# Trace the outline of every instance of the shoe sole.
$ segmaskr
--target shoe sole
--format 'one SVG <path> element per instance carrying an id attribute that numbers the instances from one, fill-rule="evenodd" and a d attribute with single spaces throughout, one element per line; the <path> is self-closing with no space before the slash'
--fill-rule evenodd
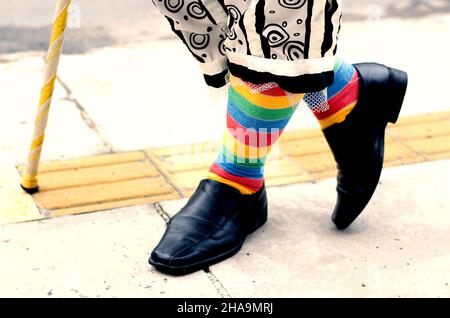
<path id="1" fill-rule="evenodd" d="M 167 265 L 153 261 L 150 257 L 149 264 L 153 265 L 160 272 L 174 276 L 180 276 L 189 274 L 197 271 L 202 270 L 209 272 L 209 266 L 213 265 L 222 261 L 238 253 L 242 246 L 244 242 L 230 250 L 225 253 L 219 255 L 204 261 L 189 265 L 183 266 L 173 266 Z"/>
<path id="2" fill-rule="evenodd" d="M 200 270 L 209 271 L 209 267 L 231 257 L 240 251 L 243 245 L 245 240 L 244 240 L 232 249 L 224 253 L 220 254 L 216 256 L 203 261 L 192 264 L 181 266 L 172 266 L 161 263 L 155 261 L 150 257 L 148 263 L 152 265 L 159 271 L 163 273 L 175 276 L 180 276 L 189 274 Z M 247 236 L 253 233 L 261 227 L 267 222 L 267 205 L 262 210 L 260 216 L 255 223 L 249 225 L 247 232 Z"/>

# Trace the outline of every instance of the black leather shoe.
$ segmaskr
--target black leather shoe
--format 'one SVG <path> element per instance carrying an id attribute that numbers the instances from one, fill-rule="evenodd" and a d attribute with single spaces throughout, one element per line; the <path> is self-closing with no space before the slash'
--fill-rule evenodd
<path id="1" fill-rule="evenodd" d="M 248 234 L 252 233 L 264 224 L 267 219 L 267 199 L 265 187 L 253 195 L 243 195 L 234 188 L 216 181 L 205 179 L 201 183 L 186 205 L 169 221 L 167 228 L 161 240 L 151 254 L 149 263 L 162 272 L 174 275 L 182 275 L 206 268 L 211 265 L 230 257 L 238 252 L 243 244 Z"/>
<path id="2" fill-rule="evenodd" d="M 360 77 L 360 91 L 357 105 L 347 117 L 345 121 L 326 128 L 323 132 L 332 151 L 338 167 L 337 186 L 338 196 L 332 219 L 338 229 L 345 229 L 359 216 L 371 198 L 377 186 L 383 165 L 385 130 L 388 122 L 395 123 L 398 118 L 406 91 L 408 79 L 405 72 L 374 63 L 363 63 L 354 65 Z"/>

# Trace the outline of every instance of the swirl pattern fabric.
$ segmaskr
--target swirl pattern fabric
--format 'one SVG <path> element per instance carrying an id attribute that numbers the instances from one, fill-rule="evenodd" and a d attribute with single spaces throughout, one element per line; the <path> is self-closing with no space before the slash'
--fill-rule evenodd
<path id="1" fill-rule="evenodd" d="M 206 83 L 214 88 L 226 85 L 228 72 L 235 76 L 252 83 L 258 84 L 274 82 L 287 91 L 299 93 L 320 91 L 333 82 L 333 69 L 342 13 L 340 0 L 151 0 L 154 4 L 168 20 L 173 30 L 200 64 Z"/>

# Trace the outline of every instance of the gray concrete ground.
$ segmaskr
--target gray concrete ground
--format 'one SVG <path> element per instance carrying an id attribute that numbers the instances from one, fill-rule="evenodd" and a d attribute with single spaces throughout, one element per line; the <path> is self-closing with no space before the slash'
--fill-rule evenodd
<path id="1" fill-rule="evenodd" d="M 46 221 L 5 226 L 1 227 L 0 253 L 2 260 L 0 282 L 0 297 L 180 297 L 217 297 L 221 295 L 206 274 L 198 273 L 181 278 L 171 278 L 160 274 L 147 264 L 147 254 L 150 248 L 157 243 L 164 230 L 165 223 L 152 206 L 139 206 L 131 208 L 79 216 L 62 218 Z"/>
<path id="2" fill-rule="evenodd" d="M 441 177 L 442 171 L 450 171 L 450 160 L 385 170 L 376 194 L 364 213 L 351 228 L 343 232 L 335 230 L 329 218 L 335 199 L 335 180 L 329 179 L 313 184 L 303 184 L 269 189 L 270 221 L 248 239 L 241 252 L 231 259 L 211 267 L 211 273 L 200 272 L 180 278 L 162 275 L 147 264 L 148 253 L 158 241 L 164 230 L 165 214 L 172 215 L 184 204 L 184 200 L 161 203 L 163 207 L 150 205 L 21 224 L 5 225 L 1 227 L 0 248 L 1 257 L 0 296 L 51 297 L 279 297 L 450 297 L 450 242 L 447 237 L 450 230 L 450 207 L 448 201 L 448 180 Z"/>
<path id="3" fill-rule="evenodd" d="M 163 213 L 174 214 L 184 201 L 164 202 L 161 207 L 150 205 L 36 222 L 0 226 L 0 296 L 74 296 L 211 297 L 242 296 L 381 296 L 385 297 L 426 296 L 450 296 L 450 248 L 447 237 L 450 230 L 450 209 L 447 203 L 449 160 L 385 170 L 380 187 L 363 217 L 347 232 L 337 233 L 328 219 L 335 197 L 334 180 L 270 189 L 271 220 L 263 229 L 250 238 L 239 255 L 212 268 L 212 274 L 200 273 L 181 278 L 168 277 L 155 272 L 146 263 L 147 255 L 164 230 Z M 181 43 L 175 41 L 162 17 L 156 14 L 151 3 L 147 6 L 136 0 L 124 2 L 95 0 L 83 2 L 81 29 L 69 29 L 65 55 L 62 59 L 44 150 L 44 160 L 76 157 L 122 150 L 140 149 L 150 146 L 178 144 L 220 138 L 225 112 L 223 91 L 211 100 L 204 85 L 198 68 Z M 350 61 L 375 60 L 407 70 L 410 75 L 410 84 L 402 116 L 450 109 L 447 83 L 449 47 L 445 41 L 450 31 L 449 2 L 445 1 L 368 1 L 344 1 L 350 20 L 343 26 L 338 53 Z M 52 1 L 29 0 L 25 9 L 22 1 L 0 1 L 0 48 L 0 58 L 0 82 L 3 110 L 0 120 L 0 165 L 8 170 L 25 160 L 41 78 L 42 54 L 48 40 L 48 20 L 52 15 Z M 317 122 L 303 106 L 288 128 L 317 127 Z"/>

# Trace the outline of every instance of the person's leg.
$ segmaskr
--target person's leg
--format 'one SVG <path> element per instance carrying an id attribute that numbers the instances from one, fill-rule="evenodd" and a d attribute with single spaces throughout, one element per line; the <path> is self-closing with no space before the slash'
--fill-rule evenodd
<path id="1" fill-rule="evenodd" d="M 264 165 L 271 148 L 278 139 L 296 109 L 304 94 L 292 94 L 282 89 L 275 83 L 251 84 L 231 75 L 230 83 L 227 113 L 227 129 L 224 134 L 223 143 L 217 159 L 211 167 L 207 178 L 232 186 L 245 195 L 253 194 L 260 190 L 264 183 Z"/>
<path id="2" fill-rule="evenodd" d="M 251 194 L 256 192 L 262 187 L 264 179 L 263 173 L 265 160 L 273 143 L 277 140 L 294 112 L 302 94 L 292 94 L 282 89 L 275 83 L 253 84 L 232 76 L 229 94 L 227 124 L 228 129 L 225 134 L 223 146 L 218 158 L 211 168 L 209 178 L 227 184 L 236 188 L 243 194 Z M 305 94 L 304 99 L 315 115 L 324 129 L 336 123 L 343 122 L 356 105 L 359 92 L 359 76 L 353 65 L 345 63 L 342 59 L 336 59 L 334 70 L 334 82 L 324 90 Z"/>
<path id="3" fill-rule="evenodd" d="M 324 87 L 333 80 L 334 55 L 341 12 L 337 1 L 328 1 L 324 0 L 308 1 L 304 0 L 294 1 L 275 0 L 251 2 L 244 2 L 232 0 L 206 0 L 202 1 L 188 0 L 159 1 L 153 0 L 158 9 L 166 16 L 173 30 L 184 43 L 200 64 L 207 84 L 216 87 L 225 85 L 228 68 L 234 79 L 229 90 L 227 125 L 223 145 L 216 161 L 212 164 L 208 178 L 231 186 L 237 189 L 243 194 L 251 194 L 260 190 L 264 182 L 264 164 L 271 146 L 278 138 L 294 112 L 303 93 Z M 322 20 L 322 23 L 313 22 Z"/>
<path id="4" fill-rule="evenodd" d="M 208 178 L 202 181 L 186 205 L 171 219 L 161 240 L 151 254 L 149 262 L 161 271 L 176 274 L 185 274 L 211 265 L 231 256 L 239 250 L 247 236 L 265 223 L 267 219 L 267 202 L 263 172 L 264 164 L 270 148 L 280 135 L 296 108 L 304 93 L 319 91 L 331 84 L 333 80 L 334 57 L 340 18 L 338 1 L 316 0 L 301 0 L 295 1 L 273 0 L 244 1 L 232 0 L 203 0 L 205 8 L 217 9 L 218 3 L 229 16 L 225 40 L 219 35 L 209 43 L 219 43 L 218 52 L 226 56 L 230 80 L 227 126 L 223 146 L 216 161 L 212 164 Z M 195 30 L 181 21 L 180 14 L 160 10 L 170 18 L 177 34 L 186 41 L 186 32 L 200 32 L 201 28 Z M 192 52 L 191 43 L 186 43 Z M 215 64 L 215 60 L 204 61 Z"/>
<path id="5" fill-rule="evenodd" d="M 225 6 L 230 15 L 230 32 L 225 44 L 232 80 L 229 94 L 227 128 L 222 149 L 215 163 L 211 166 L 209 178 L 229 185 L 236 188 L 243 194 L 252 194 L 259 190 L 264 182 L 264 163 L 270 147 L 278 138 L 295 110 L 297 104 L 303 93 L 325 87 L 333 78 L 334 55 L 340 18 L 340 9 L 337 1 L 300 1 L 258 1 L 253 4 L 244 2 L 238 4 L 234 1 L 225 1 Z M 258 158 L 251 158 L 252 154 L 258 154 Z M 290 97 L 290 101 L 280 103 Z M 323 23 L 315 23 L 321 19 Z"/>
<path id="6" fill-rule="evenodd" d="M 335 76 L 334 83 L 322 91 L 306 94 L 304 99 L 318 120 L 336 161 L 338 169 L 337 186 L 338 199 L 332 215 L 332 219 L 338 229 L 345 229 L 359 216 L 371 198 L 376 188 L 380 177 L 383 164 L 384 144 L 384 132 L 388 122 L 395 123 L 401 108 L 407 85 L 407 76 L 404 72 L 389 68 L 383 65 L 369 63 L 353 65 L 338 59 L 335 68 Z"/>
<path id="7" fill-rule="evenodd" d="M 270 146 L 279 136 L 296 107 L 298 101 L 304 93 L 322 92 L 322 95 L 312 94 L 327 100 L 322 120 L 325 135 L 339 165 L 338 187 L 339 199 L 333 218 L 340 228 L 362 210 L 361 206 L 368 202 L 367 195 L 372 193 L 381 169 L 385 126 L 388 121 L 396 121 L 406 85 L 403 73 L 378 65 L 356 65 L 360 81 L 353 81 L 355 74 L 349 81 L 345 67 L 336 71 L 336 81 L 333 85 L 337 38 L 341 16 L 339 0 L 258 0 L 254 1 L 220 0 L 203 0 L 203 11 L 208 7 L 211 16 L 221 8 L 228 14 L 228 26 L 219 28 L 227 32 L 225 39 L 220 31 L 214 39 L 203 33 L 204 25 L 194 30 L 182 14 L 183 0 L 174 0 L 170 6 L 179 5 L 175 13 L 172 9 L 165 12 L 176 32 L 207 71 L 205 78 L 217 86 L 223 85 L 222 76 L 225 62 L 231 75 L 226 138 L 217 161 L 211 166 L 209 179 L 204 179 L 186 205 L 171 219 L 161 240 L 150 256 L 150 263 L 166 273 L 183 274 L 207 267 L 229 257 L 239 251 L 247 236 L 264 224 L 267 218 L 267 201 L 263 178 L 263 165 Z M 346 97 L 335 102 L 324 97 L 328 93 Z M 359 84 L 359 91 L 355 95 L 355 87 Z M 219 26 L 210 19 L 209 24 Z M 187 42 L 188 37 L 196 40 Z M 204 43 L 220 44 L 210 46 Z M 377 109 L 380 102 L 385 104 Z"/>
<path id="8" fill-rule="evenodd" d="M 324 90 L 305 94 L 304 100 L 315 116 L 318 120 L 322 129 L 326 129 L 334 124 L 343 122 L 357 104 L 359 92 L 359 76 L 354 66 L 345 62 L 341 59 L 336 59 L 336 63 L 334 69 L 334 82 Z"/>

